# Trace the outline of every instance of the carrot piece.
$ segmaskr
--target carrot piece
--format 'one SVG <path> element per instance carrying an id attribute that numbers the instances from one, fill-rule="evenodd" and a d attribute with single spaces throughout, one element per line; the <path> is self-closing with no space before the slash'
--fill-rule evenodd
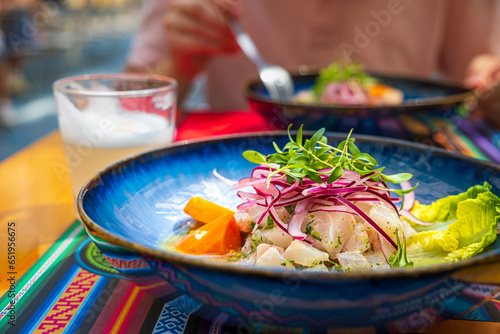
<path id="1" fill-rule="evenodd" d="M 233 214 L 225 214 L 221 216 L 197 229 L 192 231 L 187 235 L 177 244 L 176 249 L 181 252 L 196 255 L 206 255 L 210 254 L 215 255 L 223 255 L 240 248 L 242 243 L 242 240 L 239 229 Z"/>
<path id="2" fill-rule="evenodd" d="M 204 199 L 199 197 L 193 196 L 188 202 L 184 208 L 184 212 L 189 215 L 196 220 L 203 223 L 207 223 L 214 220 L 219 217 L 223 215 L 228 214 L 234 215 L 234 212 L 229 209 L 223 207 Z"/>
<path id="3" fill-rule="evenodd" d="M 385 85 L 379 84 L 375 84 L 369 88 L 368 91 L 371 96 L 375 97 L 379 97 L 383 96 L 385 92 L 389 87 Z"/>

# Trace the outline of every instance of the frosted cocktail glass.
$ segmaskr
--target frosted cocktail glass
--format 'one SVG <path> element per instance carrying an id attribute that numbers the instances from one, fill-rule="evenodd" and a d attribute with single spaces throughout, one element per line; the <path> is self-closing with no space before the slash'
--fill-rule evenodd
<path id="1" fill-rule="evenodd" d="M 100 170 L 112 163 L 129 155 L 150 149 L 165 146 L 173 142 L 175 126 L 177 83 L 173 78 L 128 74 L 99 74 L 64 78 L 54 82 L 53 89 L 57 108 L 59 127 L 63 141 L 73 193 L 76 197 L 82 186 Z"/>

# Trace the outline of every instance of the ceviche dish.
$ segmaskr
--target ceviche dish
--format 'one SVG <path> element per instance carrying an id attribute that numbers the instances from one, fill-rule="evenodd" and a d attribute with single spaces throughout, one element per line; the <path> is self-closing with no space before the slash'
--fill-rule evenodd
<path id="1" fill-rule="evenodd" d="M 361 64 L 346 64 L 339 62 L 335 62 L 320 71 L 312 88 L 300 91 L 294 97 L 293 102 L 301 104 L 351 105 L 349 106 L 364 105 L 372 106 L 381 105 L 398 105 L 403 103 L 404 95 L 402 91 L 396 88 L 385 84 L 379 79 L 364 72 Z"/>
<path id="2" fill-rule="evenodd" d="M 245 151 L 242 156 L 256 165 L 248 177 L 233 182 L 214 172 L 216 176 L 233 185 L 234 195 L 241 199 L 241 203 L 233 210 L 199 197 L 192 197 L 183 209 L 192 219 L 192 228 L 184 235 L 168 241 L 165 246 L 180 252 L 216 261 L 224 261 L 246 266 L 269 266 L 298 271 L 341 271 L 392 270 L 396 268 L 413 268 L 463 260 L 480 253 L 496 239 L 498 222 L 500 218 L 500 199 L 490 191 L 491 187 L 488 183 L 473 186 L 465 192 L 438 199 L 429 205 L 418 202 L 418 184 L 411 181 L 412 175 L 403 171 L 388 175 L 372 156 L 359 150 L 350 134 L 337 146 L 329 144 L 322 128 L 309 138 L 303 138 L 302 126 L 294 137 L 289 132 L 289 141 L 283 148 L 274 143 L 275 153 L 264 155 L 255 151 Z"/>

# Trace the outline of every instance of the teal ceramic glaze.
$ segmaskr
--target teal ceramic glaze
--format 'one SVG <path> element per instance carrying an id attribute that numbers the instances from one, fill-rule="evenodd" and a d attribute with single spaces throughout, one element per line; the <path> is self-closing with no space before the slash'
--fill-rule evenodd
<path id="1" fill-rule="evenodd" d="M 281 146 L 288 141 L 287 135 L 280 133 L 227 137 L 204 142 L 194 142 L 143 153 L 117 162 L 99 173 L 85 185 L 78 197 L 78 210 L 89 234 L 110 264 L 125 277 L 160 298 L 175 293 L 183 293 L 190 297 L 191 305 L 203 306 L 205 316 L 212 319 L 223 313 L 228 315 L 228 323 L 245 332 L 262 322 L 286 326 L 302 326 L 314 328 L 345 328 L 373 326 L 382 331 L 402 331 L 417 330 L 467 311 L 488 299 L 498 292 L 500 284 L 500 241 L 496 242 L 481 254 L 465 261 L 421 269 L 400 269 L 387 272 L 338 273 L 290 272 L 280 268 L 251 268 L 223 262 L 219 263 L 162 249 L 163 242 L 184 228 L 189 217 L 181 211 L 191 196 L 196 195 L 234 208 L 239 200 L 230 187 L 213 175 L 214 169 L 226 177 L 234 180 L 248 176 L 254 166 L 240 155 L 248 148 L 271 154 L 273 140 Z M 464 191 L 470 186 L 487 181 L 493 186 L 493 193 L 500 194 L 500 166 L 434 148 L 409 142 L 356 135 L 356 143 L 361 150 L 375 157 L 388 173 L 405 171 L 414 174 L 414 181 L 419 183 L 417 198 L 420 202 L 428 203 L 437 198 Z M 329 134 L 329 142 L 335 144 L 344 139 L 345 135 Z"/>

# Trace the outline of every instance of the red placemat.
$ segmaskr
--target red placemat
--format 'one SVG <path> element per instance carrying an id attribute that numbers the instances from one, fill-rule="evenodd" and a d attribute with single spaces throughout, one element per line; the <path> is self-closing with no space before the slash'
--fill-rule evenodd
<path id="1" fill-rule="evenodd" d="M 265 118 L 258 113 L 250 111 L 240 111 L 218 112 L 202 111 L 204 112 L 196 112 L 188 114 L 182 121 L 178 127 L 177 132 L 176 141 L 192 139 L 203 139 L 227 134 L 256 132 L 277 130 L 277 128 L 272 126 Z"/>

